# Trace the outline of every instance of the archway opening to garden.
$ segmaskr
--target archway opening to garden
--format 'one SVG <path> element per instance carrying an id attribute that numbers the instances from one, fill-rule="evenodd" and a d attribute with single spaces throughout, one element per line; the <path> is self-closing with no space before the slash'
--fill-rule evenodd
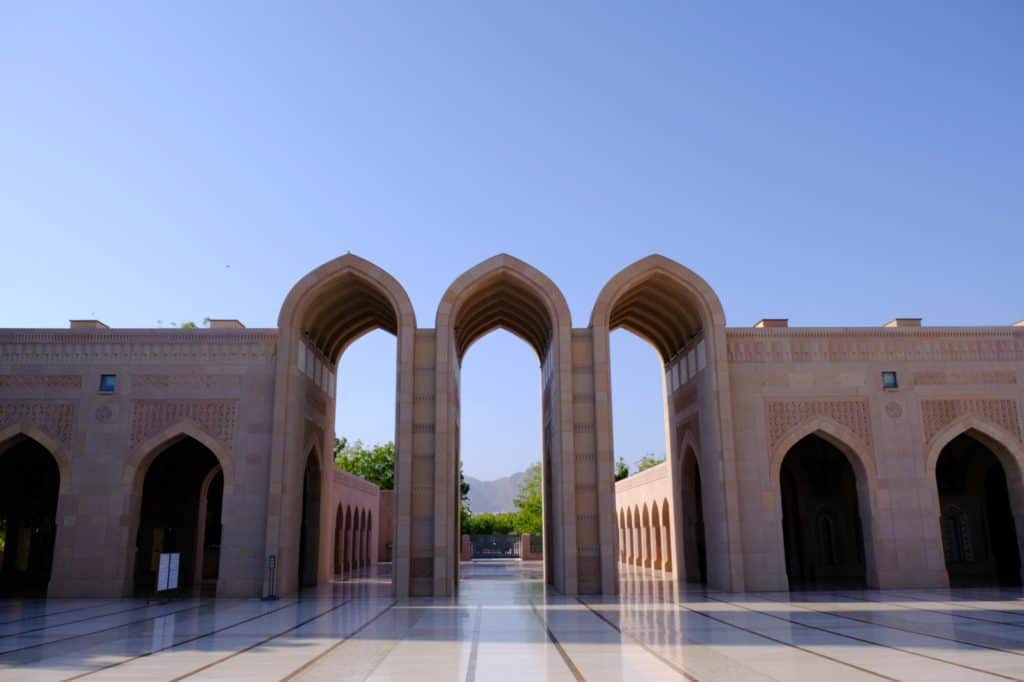
<path id="1" fill-rule="evenodd" d="M 794 590 L 866 587 L 866 564 L 856 476 L 846 455 L 830 442 L 816 435 L 809 435 L 798 442 L 785 454 L 780 473 L 786 565 L 790 589 Z"/>
<path id="2" fill-rule="evenodd" d="M 20 436 L 0 447 L 0 595 L 11 595 L 35 597 L 45 596 L 51 575 L 56 535 L 56 514 L 60 484 L 60 474 L 56 460 L 44 446 L 31 438 Z"/>
<path id="3" fill-rule="evenodd" d="M 185 437 L 164 448 L 149 464 L 144 478 L 135 547 L 134 576 L 134 593 L 138 596 L 149 596 L 172 587 L 176 566 L 177 590 L 213 596 L 216 592 L 220 564 L 224 478 L 220 462 L 210 449 L 192 437 Z"/>
<path id="4" fill-rule="evenodd" d="M 940 505 L 940 525 L 946 568 L 951 586 L 1019 586 L 1021 582 L 1021 563 L 1016 526 L 1012 511 L 1006 473 L 1000 461 L 988 446 L 967 434 L 962 434 L 948 443 L 941 452 L 936 464 L 936 476 Z"/>

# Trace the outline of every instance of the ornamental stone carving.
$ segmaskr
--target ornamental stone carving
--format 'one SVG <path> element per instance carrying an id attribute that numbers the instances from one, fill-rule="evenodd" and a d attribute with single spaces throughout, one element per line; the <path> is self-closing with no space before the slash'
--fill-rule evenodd
<path id="1" fill-rule="evenodd" d="M 770 446 L 774 448 L 786 435 L 804 423 L 816 417 L 826 417 L 846 427 L 861 440 L 864 445 L 871 446 L 872 441 L 868 406 L 864 399 L 838 399 L 836 400 L 784 400 L 768 401 L 767 408 L 769 439 Z"/>
<path id="2" fill-rule="evenodd" d="M 953 371 L 949 372 L 935 371 L 913 372 L 913 384 L 918 385 L 972 384 L 1017 384 L 1016 372 L 1011 371 Z"/>
<path id="3" fill-rule="evenodd" d="M 1021 426 L 1018 418 L 1017 403 L 1012 399 L 994 399 L 964 398 L 962 399 L 922 400 L 922 410 L 925 440 L 929 442 L 944 428 L 964 415 L 971 415 L 983 421 L 996 425 L 1014 435 L 1017 440 L 1021 441 Z"/>
<path id="4" fill-rule="evenodd" d="M 234 389 L 240 386 L 240 375 L 231 374 L 133 374 L 132 379 L 132 388 L 181 389 L 212 389 L 229 388 Z"/>
<path id="5" fill-rule="evenodd" d="M 237 400 L 179 400 L 143 399 L 133 401 L 131 442 L 134 446 L 179 422 L 192 421 L 213 438 L 228 447 L 233 447 L 236 432 L 238 407 Z"/>
<path id="6" fill-rule="evenodd" d="M 45 388 L 49 389 L 58 388 L 81 388 L 82 382 L 82 375 L 56 374 L 37 374 L 27 375 L 9 374 L 0 376 L 0 388 L 40 389 Z"/>
<path id="7" fill-rule="evenodd" d="M 63 401 L 40 401 L 0 401 L 0 429 L 19 424 L 28 424 L 36 427 L 62 444 L 67 444 L 71 441 L 74 429 L 75 403 Z"/>

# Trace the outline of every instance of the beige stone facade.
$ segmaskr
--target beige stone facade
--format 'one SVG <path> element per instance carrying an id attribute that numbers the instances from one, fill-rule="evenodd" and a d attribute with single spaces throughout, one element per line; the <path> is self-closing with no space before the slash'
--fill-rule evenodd
<path id="1" fill-rule="evenodd" d="M 82 320 L 65 330 L 0 330 L 0 466 L 11 480 L 50 464 L 55 509 L 48 523 L 5 508 L 8 542 L 0 578 L 16 588 L 36 553 L 52 545 L 51 595 L 101 596 L 137 593 L 158 548 L 184 547 L 195 567 L 195 586 L 214 583 L 217 595 L 283 594 L 330 578 L 375 521 L 353 520 L 351 544 L 339 508 L 346 485 L 332 464 L 337 363 L 350 343 L 376 328 L 396 334 L 396 472 L 391 546 L 395 595 L 449 595 L 457 589 L 459 564 L 458 493 L 461 359 L 473 342 L 499 326 L 523 338 L 536 352 L 541 366 L 546 579 L 564 593 L 614 593 L 619 562 L 638 555 L 645 564 L 725 590 L 760 590 L 862 582 L 870 587 L 939 586 L 966 579 L 1020 580 L 1019 549 L 1024 523 L 1022 404 L 1024 397 L 1024 327 L 930 328 L 908 319 L 875 328 L 793 329 L 771 319 L 754 328 L 727 328 L 723 308 L 708 283 L 664 256 L 647 257 L 616 274 L 600 292 L 587 327 L 574 327 L 566 301 L 551 279 L 515 258 L 501 254 L 468 270 L 443 294 L 432 328 L 419 327 L 409 298 L 394 277 L 365 260 L 346 254 L 299 279 L 282 306 L 276 330 L 251 330 L 226 320 L 198 330 L 119 330 Z M 614 485 L 609 332 L 625 327 L 650 342 L 663 359 L 667 462 L 635 483 Z M 653 530 L 656 507 L 659 533 L 624 555 L 620 502 L 645 490 Z M 189 494 L 163 498 L 157 475 L 173 477 Z M 378 555 L 377 546 L 359 547 L 359 561 Z M 352 505 L 372 511 L 372 501 Z"/>

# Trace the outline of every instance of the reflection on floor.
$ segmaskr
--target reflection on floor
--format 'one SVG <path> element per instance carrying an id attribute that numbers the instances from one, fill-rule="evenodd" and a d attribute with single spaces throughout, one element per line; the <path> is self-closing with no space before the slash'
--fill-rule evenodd
<path id="1" fill-rule="evenodd" d="M 161 603 L 138 600 L 0 600 L 0 680 L 143 679 L 274 680 L 288 678 L 335 680 L 394 679 L 439 680 L 662 680 L 839 680 L 879 678 L 915 680 L 1024 679 L 1024 594 L 1021 590 L 981 589 L 729 594 L 682 589 L 649 570 L 624 566 L 620 597 L 572 598 L 546 592 L 539 564 L 510 561 L 464 563 L 459 598 L 392 600 L 387 568 L 376 568 L 281 601 L 187 599 Z"/>

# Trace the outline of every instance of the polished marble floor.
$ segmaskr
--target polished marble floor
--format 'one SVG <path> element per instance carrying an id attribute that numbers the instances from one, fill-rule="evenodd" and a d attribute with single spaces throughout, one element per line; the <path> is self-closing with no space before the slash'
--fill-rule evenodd
<path id="1" fill-rule="evenodd" d="M 665 680 L 829 680 L 881 679 L 914 680 L 1024 679 L 1024 591 L 991 589 L 865 591 L 733 594 L 679 590 L 650 571 L 625 567 L 619 598 L 573 598 L 545 592 L 538 564 L 496 561 L 465 564 L 458 599 L 392 600 L 385 567 L 280 601 L 185 599 L 163 602 L 139 600 L 0 600 L 0 680 L 278 680 Z"/>

